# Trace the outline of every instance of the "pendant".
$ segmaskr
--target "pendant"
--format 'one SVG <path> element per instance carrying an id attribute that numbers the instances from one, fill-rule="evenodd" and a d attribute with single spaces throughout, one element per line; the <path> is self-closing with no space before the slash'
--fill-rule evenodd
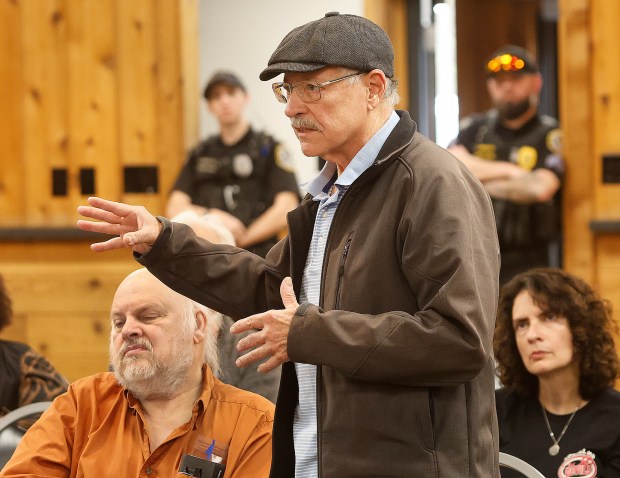
<path id="1" fill-rule="evenodd" d="M 549 455 L 554 456 L 558 455 L 558 454 L 560 450 L 560 446 L 556 443 L 549 447 L 548 451 Z"/>

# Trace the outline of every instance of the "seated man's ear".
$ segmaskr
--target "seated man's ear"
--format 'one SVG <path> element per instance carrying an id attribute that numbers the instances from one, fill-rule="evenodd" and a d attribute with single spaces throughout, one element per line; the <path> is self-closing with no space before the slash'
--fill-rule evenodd
<path id="1" fill-rule="evenodd" d="M 193 335 L 193 340 L 196 345 L 204 341 L 207 333 L 208 325 L 208 318 L 206 314 L 203 310 L 195 309 L 194 312 L 194 318 L 196 322 L 196 329 Z"/>

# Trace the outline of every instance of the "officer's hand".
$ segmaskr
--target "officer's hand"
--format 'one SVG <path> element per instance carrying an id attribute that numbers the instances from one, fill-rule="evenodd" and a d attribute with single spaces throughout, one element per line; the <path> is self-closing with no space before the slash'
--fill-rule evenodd
<path id="1" fill-rule="evenodd" d="M 91 251 L 100 252 L 127 247 L 140 254 L 148 252 L 160 233 L 162 227 L 158 220 L 142 206 L 134 206 L 90 196 L 88 200 L 89 206 L 78 206 L 78 213 L 82 216 L 98 220 L 102 222 L 79 220 L 76 225 L 83 230 L 119 236 L 104 242 L 91 244 Z"/>
<path id="2" fill-rule="evenodd" d="M 282 282 L 280 291 L 285 309 L 279 310 L 271 310 L 264 313 L 254 315 L 238 321 L 230 329 L 231 333 L 239 333 L 254 329 L 260 329 L 239 341 L 237 348 L 241 353 L 254 347 L 254 349 L 238 358 L 235 364 L 239 367 L 245 367 L 257 361 L 270 357 L 267 361 L 261 364 L 257 369 L 261 374 L 274 369 L 279 365 L 289 360 L 287 349 L 287 341 L 292 318 L 299 305 L 297 302 L 290 277 L 286 277 Z"/>

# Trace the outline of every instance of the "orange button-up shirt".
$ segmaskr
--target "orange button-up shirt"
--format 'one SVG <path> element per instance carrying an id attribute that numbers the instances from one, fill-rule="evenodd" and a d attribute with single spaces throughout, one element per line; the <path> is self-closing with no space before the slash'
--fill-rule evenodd
<path id="1" fill-rule="evenodd" d="M 173 431 L 161 445 L 151 453 L 142 408 L 137 400 L 117 383 L 112 373 L 103 373 L 79 380 L 72 384 L 66 393 L 56 398 L 52 405 L 26 433 L 10 461 L 0 473 L 1 478 L 23 477 L 152 478 L 169 478 L 185 476 L 177 472 L 184 453 L 204 457 L 208 448 L 214 462 L 221 460 L 226 466 L 225 478 L 268 478 L 271 460 L 271 443 L 274 406 L 267 399 L 225 384 L 215 378 L 208 367 L 203 367 L 204 390 L 194 405 L 191 420 Z"/>

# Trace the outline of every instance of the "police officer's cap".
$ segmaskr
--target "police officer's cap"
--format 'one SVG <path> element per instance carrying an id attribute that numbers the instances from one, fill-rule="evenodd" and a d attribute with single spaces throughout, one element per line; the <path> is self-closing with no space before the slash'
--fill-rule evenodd
<path id="1" fill-rule="evenodd" d="M 485 66 L 485 70 L 490 77 L 502 72 L 510 72 L 520 74 L 533 73 L 537 73 L 539 70 L 538 66 L 532 55 L 528 51 L 521 47 L 514 45 L 505 45 L 494 52 L 487 61 Z"/>
<path id="2" fill-rule="evenodd" d="M 205 99 L 209 100 L 213 91 L 216 86 L 224 85 L 240 89 L 245 92 L 246 88 L 241 81 L 236 75 L 231 72 L 225 71 L 219 71 L 214 74 L 208 82 L 204 90 L 203 95 Z"/>
<path id="3" fill-rule="evenodd" d="M 281 73 L 292 72 L 310 72 L 329 66 L 342 66 L 363 72 L 380 69 L 391 79 L 394 75 L 394 53 L 392 43 L 384 30 L 373 22 L 360 16 L 330 12 L 322 18 L 295 28 L 285 36 L 268 61 L 268 66 L 259 74 L 260 80 L 267 81 Z"/>

